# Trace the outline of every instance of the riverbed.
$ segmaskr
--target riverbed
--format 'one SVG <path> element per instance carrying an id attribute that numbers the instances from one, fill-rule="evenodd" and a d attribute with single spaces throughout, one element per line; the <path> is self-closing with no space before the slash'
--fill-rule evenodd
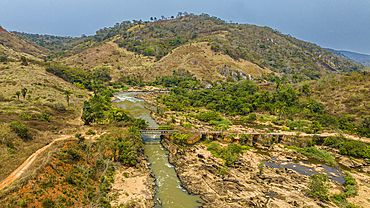
<path id="1" fill-rule="evenodd" d="M 156 195 L 155 197 L 156 207 L 165 207 L 188 208 L 201 206 L 197 201 L 200 200 L 200 196 L 191 195 L 183 188 L 172 165 L 168 161 L 168 151 L 160 144 L 160 135 L 141 135 L 145 145 L 144 152 L 148 157 L 150 163 L 151 163 L 150 167 L 155 175 L 156 181 Z M 150 117 L 150 110 L 144 108 L 145 101 L 134 96 L 141 92 L 128 92 L 126 93 L 121 93 L 114 96 L 118 98 L 118 100 L 114 101 L 114 105 L 118 106 L 129 111 L 132 116 L 136 118 L 141 118 L 148 122 L 150 127 L 158 127 L 158 124 Z"/>

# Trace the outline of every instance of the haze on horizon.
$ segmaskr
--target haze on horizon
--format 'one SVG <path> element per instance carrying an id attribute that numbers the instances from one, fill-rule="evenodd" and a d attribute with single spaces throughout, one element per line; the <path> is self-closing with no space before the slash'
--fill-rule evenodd
<path id="1" fill-rule="evenodd" d="M 362 0 L 353 1 L 345 0 L 279 0 L 262 0 L 258 1 L 246 0 L 232 0 L 228 1 L 222 0 L 175 1 L 165 0 L 161 1 L 145 0 L 128 1 L 124 0 L 66 0 L 62 1 L 50 0 L 35 0 L 31 1 L 13 0 L 3 0 L 0 9 L 0 25 L 7 30 L 41 34 L 47 34 L 63 36 L 70 36 L 93 35 L 98 30 L 105 27 L 111 27 L 126 20 L 149 20 L 151 16 L 159 18 L 163 15 L 167 17 L 176 16 L 179 11 L 197 14 L 205 13 L 230 22 L 253 24 L 261 26 L 267 26 L 300 39 L 314 43 L 324 47 L 361 53 L 370 54 L 370 13 L 370 1 Z"/>

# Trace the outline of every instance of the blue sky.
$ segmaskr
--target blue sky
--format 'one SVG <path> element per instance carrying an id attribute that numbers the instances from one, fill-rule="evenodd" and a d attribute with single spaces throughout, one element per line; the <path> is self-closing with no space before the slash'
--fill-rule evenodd
<path id="1" fill-rule="evenodd" d="M 32 33 L 68 36 L 92 35 L 99 29 L 112 26 L 125 20 L 148 20 L 151 16 L 155 17 L 176 15 L 180 11 L 197 14 L 204 13 L 229 21 L 267 26 L 278 30 L 285 34 L 289 34 L 299 39 L 308 41 L 326 47 L 370 54 L 370 0 L 254 0 L 228 0 L 189 0 L 185 1 L 165 0 L 161 1 L 147 0 L 57 0 L 0 0 L 0 25 L 6 29 Z"/>

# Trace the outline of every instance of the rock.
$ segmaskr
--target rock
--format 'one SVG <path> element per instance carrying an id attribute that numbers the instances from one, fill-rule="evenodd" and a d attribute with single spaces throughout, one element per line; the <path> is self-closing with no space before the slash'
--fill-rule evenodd
<path id="1" fill-rule="evenodd" d="M 203 158 L 205 157 L 201 154 L 196 155 L 199 157 L 197 158 Z"/>
<path id="2" fill-rule="evenodd" d="M 339 163 L 345 166 L 350 168 L 354 168 L 355 167 L 351 160 L 349 158 L 345 157 L 342 156 L 340 159 Z"/>
<path id="3" fill-rule="evenodd" d="M 369 174 L 370 174 L 370 166 L 363 166 L 362 169 L 363 171 Z"/>

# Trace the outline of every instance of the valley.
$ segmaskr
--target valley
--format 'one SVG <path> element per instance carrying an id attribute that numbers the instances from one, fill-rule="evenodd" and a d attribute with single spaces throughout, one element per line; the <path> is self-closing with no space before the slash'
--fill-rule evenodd
<path id="1" fill-rule="evenodd" d="M 368 68 L 313 44 L 299 40 L 267 27 L 232 23 L 204 14 L 199 15 L 188 14 L 163 21 L 124 21 L 112 27 L 99 30 L 94 36 L 64 37 L 13 32 L 0 28 L 0 205 L 7 207 L 245 207 L 370 207 L 370 99 L 368 95 L 370 88 L 370 74 Z"/>

